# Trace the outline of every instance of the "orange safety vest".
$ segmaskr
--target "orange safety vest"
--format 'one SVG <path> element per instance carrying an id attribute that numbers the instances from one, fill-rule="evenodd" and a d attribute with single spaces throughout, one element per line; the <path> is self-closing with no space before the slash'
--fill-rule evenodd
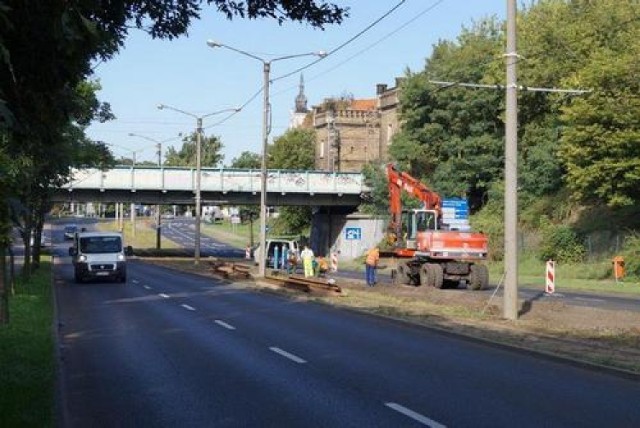
<path id="1" fill-rule="evenodd" d="M 377 248 L 373 248 L 367 252 L 366 260 L 365 264 L 372 266 L 376 266 L 379 260 L 379 251 Z"/>

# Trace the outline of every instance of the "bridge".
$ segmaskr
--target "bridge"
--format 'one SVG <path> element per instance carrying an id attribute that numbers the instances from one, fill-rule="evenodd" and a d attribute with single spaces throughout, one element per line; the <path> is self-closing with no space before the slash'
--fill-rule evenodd
<path id="1" fill-rule="evenodd" d="M 72 171 L 72 180 L 67 184 L 55 190 L 51 199 L 55 202 L 126 202 L 146 204 L 165 204 L 186 205 L 195 203 L 196 181 L 197 172 L 195 168 L 155 167 L 149 166 L 137 167 L 117 167 L 108 170 L 92 169 L 81 169 Z M 364 183 L 364 176 L 359 173 L 317 171 L 267 170 L 267 204 L 277 206 L 319 206 L 353 208 L 359 205 L 363 197 L 371 191 Z M 201 168 L 201 196 L 203 205 L 259 205 L 261 189 L 261 170 L 253 169 Z"/>

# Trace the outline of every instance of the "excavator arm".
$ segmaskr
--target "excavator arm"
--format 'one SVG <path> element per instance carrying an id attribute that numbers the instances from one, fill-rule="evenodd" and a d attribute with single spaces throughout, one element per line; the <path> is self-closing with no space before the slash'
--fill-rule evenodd
<path id="1" fill-rule="evenodd" d="M 394 165 L 390 163 L 386 167 L 389 195 L 389 206 L 391 217 L 389 228 L 397 237 L 401 236 L 401 221 L 402 210 L 401 195 L 403 190 L 407 192 L 423 203 L 423 209 L 431 210 L 435 210 L 440 218 L 441 214 L 441 197 L 434 191 L 430 189 L 424 184 L 409 174 L 396 169 Z"/>

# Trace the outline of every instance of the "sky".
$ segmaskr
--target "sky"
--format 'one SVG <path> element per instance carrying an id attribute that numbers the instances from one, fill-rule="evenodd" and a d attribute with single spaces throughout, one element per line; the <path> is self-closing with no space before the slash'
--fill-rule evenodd
<path id="1" fill-rule="evenodd" d="M 99 100 L 109 103 L 117 119 L 103 124 L 92 124 L 87 131 L 89 138 L 109 144 L 115 156 L 131 158 L 134 150 L 138 161 L 146 160 L 157 161 L 156 143 L 161 141 L 163 154 L 169 145 L 179 150 L 182 144 L 179 135 L 193 133 L 196 127 L 196 118 L 245 105 L 243 109 L 229 117 L 229 111 L 203 118 L 204 134 L 219 136 L 223 146 L 223 165 L 227 166 L 244 151 L 262 153 L 262 102 L 263 62 L 228 49 L 207 47 L 207 40 L 212 40 L 268 60 L 285 56 L 322 51 L 331 52 L 389 12 L 400 0 L 331 0 L 337 5 L 349 7 L 349 15 L 341 25 L 327 25 L 323 31 L 301 23 L 286 23 L 280 25 L 274 20 L 250 20 L 238 18 L 230 21 L 210 7 L 205 7 L 200 20 L 193 23 L 187 35 L 174 40 L 154 40 L 145 32 L 132 29 L 122 51 L 110 61 L 95 64 L 94 79 L 99 79 L 102 89 L 98 94 Z M 437 40 L 455 40 L 463 27 L 488 16 L 505 17 L 507 0 L 405 0 L 399 7 L 359 37 L 307 69 L 285 78 L 278 79 L 314 61 L 317 57 L 310 56 L 272 61 L 271 69 L 270 103 L 272 108 L 270 142 L 287 131 L 302 73 L 309 108 L 328 98 L 348 94 L 358 98 L 374 98 L 378 82 L 394 87 L 396 77 L 404 76 L 406 70 L 421 71 Z M 158 110 L 160 103 L 188 112 L 191 116 L 167 109 Z"/>

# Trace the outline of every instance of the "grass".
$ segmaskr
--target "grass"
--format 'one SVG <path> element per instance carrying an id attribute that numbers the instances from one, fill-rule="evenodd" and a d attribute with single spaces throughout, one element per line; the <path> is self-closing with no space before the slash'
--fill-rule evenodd
<path id="1" fill-rule="evenodd" d="M 202 233 L 206 234 L 230 245 L 240 248 L 245 248 L 250 242 L 250 224 L 232 224 L 226 219 L 221 222 L 215 223 L 203 223 L 201 227 Z M 253 226 L 253 231 L 254 245 L 259 241 L 259 221 L 254 221 Z"/>
<path id="2" fill-rule="evenodd" d="M 125 221 L 123 233 L 125 242 L 125 245 L 130 245 L 135 249 L 156 248 L 156 232 L 153 220 L 145 219 L 136 222 L 135 236 L 131 223 L 129 221 Z M 119 231 L 115 221 L 111 220 L 104 220 L 97 223 L 98 230 L 103 231 Z M 175 249 L 180 248 L 179 245 L 165 238 L 161 238 L 161 247 L 164 249 Z"/>
<path id="3" fill-rule="evenodd" d="M 43 256 L 40 267 L 32 276 L 27 284 L 17 280 L 15 295 L 9 298 L 10 324 L 0 327 L 0 390 L 0 427 L 42 427 L 53 426 L 54 383 L 55 379 L 54 344 L 52 329 L 53 311 L 51 296 L 51 260 L 49 256 Z"/>
<path id="4" fill-rule="evenodd" d="M 555 287 L 557 292 L 561 292 L 563 289 L 593 291 L 598 292 L 640 294 L 640 283 L 637 278 L 630 277 L 617 282 L 613 277 L 610 260 L 570 264 L 557 263 L 555 267 Z M 524 256 L 519 258 L 519 269 L 518 276 L 520 284 L 537 286 L 544 290 L 546 278 L 546 263 L 531 257 Z M 489 267 L 491 282 L 496 283 L 501 279 L 504 272 L 502 263 L 489 263 Z"/>

